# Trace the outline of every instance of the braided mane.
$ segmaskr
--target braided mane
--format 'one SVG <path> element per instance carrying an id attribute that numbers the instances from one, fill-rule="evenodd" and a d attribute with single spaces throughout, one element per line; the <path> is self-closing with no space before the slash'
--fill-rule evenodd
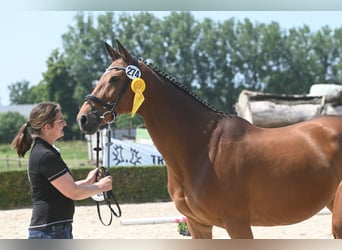
<path id="1" fill-rule="evenodd" d="M 141 58 L 138 59 L 140 60 L 152 70 L 160 76 L 166 79 L 181 90 L 192 97 L 199 102 L 211 110 L 215 112 L 224 114 L 224 112 L 220 111 L 210 104 L 191 91 L 183 84 L 177 81 L 176 78 L 173 77 L 157 68 L 157 66 L 154 66 L 151 61 L 147 60 L 144 60 Z"/>

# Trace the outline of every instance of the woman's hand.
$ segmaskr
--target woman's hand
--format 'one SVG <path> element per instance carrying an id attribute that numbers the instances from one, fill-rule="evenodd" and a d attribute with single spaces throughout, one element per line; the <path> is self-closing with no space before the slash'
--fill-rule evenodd
<path id="1" fill-rule="evenodd" d="M 96 168 L 92 170 L 91 170 L 88 174 L 85 180 L 84 179 L 84 183 L 88 184 L 92 184 L 96 182 L 97 180 L 97 176 L 101 176 L 101 173 L 98 172 L 101 171 L 100 169 Z"/>
<path id="2" fill-rule="evenodd" d="M 98 181 L 97 185 L 101 188 L 99 189 L 103 190 L 101 191 L 104 192 L 112 190 L 112 177 L 110 176 L 106 176 L 102 178 Z"/>

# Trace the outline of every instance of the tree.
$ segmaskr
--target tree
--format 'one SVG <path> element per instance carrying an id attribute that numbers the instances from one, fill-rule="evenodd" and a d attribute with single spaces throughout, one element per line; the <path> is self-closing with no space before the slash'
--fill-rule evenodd
<path id="1" fill-rule="evenodd" d="M 35 103 L 43 102 L 45 101 L 49 101 L 49 97 L 48 90 L 46 82 L 42 81 L 36 85 L 32 86 L 30 89 L 28 99 L 30 104 Z"/>
<path id="2" fill-rule="evenodd" d="M 12 84 L 8 86 L 8 88 L 10 92 L 10 103 L 13 104 L 28 104 L 30 103 L 29 96 L 30 91 L 29 87 L 30 83 L 28 81 L 24 80 Z"/>
<path id="3" fill-rule="evenodd" d="M 236 68 L 235 63 L 231 61 L 233 57 L 234 45 L 236 39 L 234 29 L 235 23 L 233 19 L 231 19 L 221 24 L 216 23 L 209 19 L 205 19 L 200 26 L 201 30 L 195 44 L 194 60 L 195 72 L 194 74 L 196 78 L 194 82 L 196 87 L 196 93 L 218 109 L 231 112 L 232 111 L 234 96 L 234 79 L 236 72 Z"/>
<path id="4" fill-rule="evenodd" d="M 338 28 L 340 29 L 335 29 L 333 35 L 332 34 L 333 39 L 334 55 L 333 65 L 331 69 L 331 75 L 330 77 L 335 83 L 340 82 L 338 83 L 342 84 L 342 59 L 341 61 L 342 53 L 342 28 Z"/>
<path id="5" fill-rule="evenodd" d="M 19 130 L 19 129 L 26 121 L 25 117 L 20 114 L 19 112 L 7 112 L 3 113 L 0 113 L 0 144 L 7 143 L 11 143 L 15 136 Z"/>
<path id="6" fill-rule="evenodd" d="M 334 48 L 330 30 L 325 28 L 315 33 L 311 32 L 308 26 L 304 26 L 301 28 L 296 29 L 292 28 L 286 34 L 284 31 L 281 41 L 281 51 L 275 54 L 277 64 L 269 66 L 269 72 L 267 76 L 265 76 L 265 91 L 274 93 L 285 94 L 307 94 L 312 84 L 332 82 L 334 77 L 331 75 L 335 57 L 338 56 L 336 49 Z"/>
<path id="7" fill-rule="evenodd" d="M 44 74 L 43 72 L 44 83 L 46 87 L 49 100 L 59 102 L 61 105 L 63 110 L 64 118 L 67 121 L 68 125 L 65 129 L 64 139 L 72 139 L 75 135 L 73 131 L 77 125 L 75 121 L 76 116 L 78 111 L 78 106 L 73 97 L 75 88 L 75 83 L 74 79 L 70 76 L 68 67 L 66 64 L 63 54 L 60 54 L 56 48 L 52 53 L 47 62 L 48 69 Z"/>
<path id="8" fill-rule="evenodd" d="M 94 19 L 92 15 L 88 15 L 87 17 L 81 12 L 76 15 L 75 18 L 76 24 L 73 26 L 69 26 L 69 31 L 62 36 L 65 59 L 64 57 L 65 65 L 68 65 L 68 74 L 74 79 L 75 83 L 74 89 L 76 90 L 73 97 L 74 101 L 80 104 L 84 101 L 84 96 L 92 90 L 93 84 L 105 70 L 107 66 L 104 62 L 104 58 L 107 58 L 104 48 L 103 39 L 98 35 L 98 31 L 94 26 Z"/>

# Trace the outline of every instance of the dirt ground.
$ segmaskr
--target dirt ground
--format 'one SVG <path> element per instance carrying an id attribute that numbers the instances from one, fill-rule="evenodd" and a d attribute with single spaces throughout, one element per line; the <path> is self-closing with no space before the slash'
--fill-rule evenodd
<path id="1" fill-rule="evenodd" d="M 103 226 L 98 219 L 96 206 L 77 206 L 76 208 L 73 226 L 74 239 L 190 239 L 190 237 L 180 235 L 177 231 L 177 225 L 173 220 L 177 218 L 182 218 L 182 216 L 176 209 L 172 202 L 162 202 L 164 203 L 121 204 L 122 214 L 122 218 L 113 218 L 113 223 L 109 226 Z M 306 221 L 296 224 L 288 226 L 264 227 L 252 227 L 255 239 L 332 239 L 331 230 L 331 214 L 323 213 L 314 216 Z M 27 238 L 27 227 L 29 223 L 31 213 L 31 209 L 20 209 L 16 210 L 4 210 L 0 211 L 0 239 L 23 239 Z M 226 231 L 221 228 L 214 227 L 213 234 L 214 239 L 229 239 Z M 106 207 L 102 207 L 102 211 L 104 222 L 108 221 L 109 212 Z"/>

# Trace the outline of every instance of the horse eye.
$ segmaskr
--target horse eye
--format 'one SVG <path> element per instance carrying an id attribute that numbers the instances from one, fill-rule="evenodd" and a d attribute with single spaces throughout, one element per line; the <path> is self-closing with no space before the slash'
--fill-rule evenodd
<path id="1" fill-rule="evenodd" d="M 109 81 L 109 83 L 113 83 L 111 84 L 118 82 L 120 80 L 120 76 L 112 76 Z"/>

